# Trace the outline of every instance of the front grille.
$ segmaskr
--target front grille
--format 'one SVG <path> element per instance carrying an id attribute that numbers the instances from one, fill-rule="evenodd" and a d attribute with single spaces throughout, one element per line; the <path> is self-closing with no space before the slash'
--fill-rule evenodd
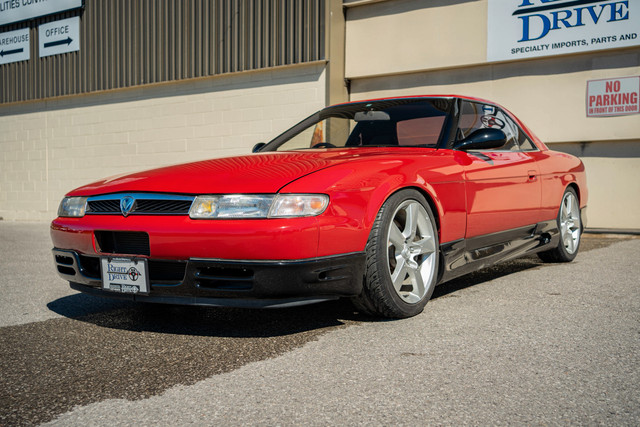
<path id="1" fill-rule="evenodd" d="M 100 260 L 98 257 L 94 257 L 82 255 L 79 255 L 79 266 L 81 270 L 86 276 L 94 278 L 101 278 L 100 267 Z"/>
<path id="2" fill-rule="evenodd" d="M 56 254 L 55 259 L 56 263 L 64 265 L 71 266 L 75 263 L 74 262 L 73 258 L 69 256 L 57 255 Z"/>
<path id="3" fill-rule="evenodd" d="M 122 215 L 121 204 L 121 200 L 126 197 L 133 198 L 133 205 L 127 215 L 188 215 L 194 197 L 188 196 L 157 194 L 131 193 L 89 197 L 87 203 L 86 215 L 102 214 L 113 215 L 113 214 Z"/>
<path id="4" fill-rule="evenodd" d="M 184 279 L 186 267 L 186 262 L 174 261 L 169 261 L 149 260 L 148 264 L 150 281 L 154 283 L 159 282 L 182 282 Z"/>
<path id="5" fill-rule="evenodd" d="M 139 255 L 150 256 L 149 235 L 144 232 L 103 231 L 95 231 L 94 233 L 100 252 L 110 254 L 116 254 Z"/>
<path id="6" fill-rule="evenodd" d="M 196 279 L 196 286 L 203 288 L 210 289 L 230 291 L 246 291 L 251 290 L 253 286 L 254 274 L 253 270 L 242 267 L 204 266 L 196 269 L 194 274 Z"/>
<path id="7" fill-rule="evenodd" d="M 114 213 L 121 214 L 120 205 L 120 200 L 115 200 L 93 201 L 89 200 L 87 204 L 86 214 L 101 213 Z"/>
<path id="8" fill-rule="evenodd" d="M 134 209 L 131 213 L 160 214 L 188 214 L 192 203 L 191 199 L 188 201 L 154 200 L 137 200 Z"/>
<path id="9" fill-rule="evenodd" d="M 72 267 L 68 267 L 60 265 L 58 265 L 57 268 L 58 271 L 62 274 L 66 275 L 75 276 L 76 272 L 75 271 Z"/>

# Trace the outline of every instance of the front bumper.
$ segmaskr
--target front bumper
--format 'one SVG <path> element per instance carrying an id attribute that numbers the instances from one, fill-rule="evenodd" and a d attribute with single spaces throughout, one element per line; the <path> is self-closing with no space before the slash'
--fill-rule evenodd
<path id="1" fill-rule="evenodd" d="M 192 258 L 187 261 L 148 259 L 150 290 L 148 295 L 123 294 L 102 289 L 100 257 L 84 255 L 72 250 L 54 248 L 53 253 L 58 274 L 70 283 L 72 288 L 83 292 L 110 297 L 152 302 L 193 305 L 250 307 L 280 307 L 357 295 L 361 293 L 365 264 L 365 253 L 355 253 L 303 260 L 269 261 L 242 261 Z"/>

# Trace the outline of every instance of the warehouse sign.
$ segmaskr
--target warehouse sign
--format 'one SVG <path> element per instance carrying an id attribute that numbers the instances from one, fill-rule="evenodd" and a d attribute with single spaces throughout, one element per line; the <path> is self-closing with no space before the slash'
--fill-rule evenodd
<path id="1" fill-rule="evenodd" d="M 75 9 L 82 7 L 82 0 L 0 0 L 0 25 L 4 25 L 23 21 L 53 14 Z"/>
<path id="2" fill-rule="evenodd" d="M 488 0 L 488 24 L 487 61 L 502 61 L 625 47 L 640 45 L 640 0 Z"/>
<path id="3" fill-rule="evenodd" d="M 30 58 L 30 37 L 29 28 L 17 30 L 8 32 L 0 33 L 0 65 L 15 62 L 29 60 Z"/>
<path id="4" fill-rule="evenodd" d="M 587 82 L 586 110 L 588 117 L 615 116 L 621 115 L 640 114 L 640 76 L 628 77 L 612 79 L 593 80 Z"/>

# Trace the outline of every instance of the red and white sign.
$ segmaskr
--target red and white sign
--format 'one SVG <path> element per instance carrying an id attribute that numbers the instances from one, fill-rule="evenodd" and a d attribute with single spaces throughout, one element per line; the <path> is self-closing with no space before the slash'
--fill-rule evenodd
<path id="1" fill-rule="evenodd" d="M 615 116 L 621 115 L 640 114 L 640 76 L 611 79 L 593 80 L 587 82 L 586 112 L 588 117 Z"/>

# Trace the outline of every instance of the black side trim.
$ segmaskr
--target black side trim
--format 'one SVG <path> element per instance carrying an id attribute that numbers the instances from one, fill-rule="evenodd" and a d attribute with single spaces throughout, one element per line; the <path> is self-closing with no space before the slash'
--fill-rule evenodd
<path id="1" fill-rule="evenodd" d="M 553 248 L 559 243 L 559 232 L 557 226 L 557 221 L 554 219 L 533 225 L 467 239 L 463 239 L 442 244 L 441 251 L 444 260 L 441 266 L 442 270 L 439 284 L 460 276 L 501 262 Z"/>

